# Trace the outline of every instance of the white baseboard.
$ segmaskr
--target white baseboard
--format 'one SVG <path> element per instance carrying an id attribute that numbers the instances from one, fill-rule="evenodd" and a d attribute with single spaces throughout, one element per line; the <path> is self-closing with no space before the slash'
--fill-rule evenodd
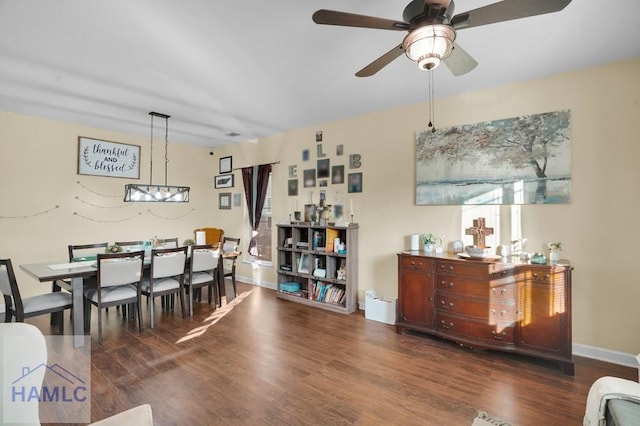
<path id="1" fill-rule="evenodd" d="M 602 348 L 581 344 L 573 343 L 573 355 L 596 359 L 602 361 L 621 365 L 634 368 L 638 368 L 638 362 L 636 358 L 636 355 Z"/>
<path id="2" fill-rule="evenodd" d="M 236 280 L 245 283 L 255 285 L 261 287 L 268 288 L 273 290 L 277 290 L 277 284 L 265 281 L 257 281 L 251 277 L 236 275 Z"/>

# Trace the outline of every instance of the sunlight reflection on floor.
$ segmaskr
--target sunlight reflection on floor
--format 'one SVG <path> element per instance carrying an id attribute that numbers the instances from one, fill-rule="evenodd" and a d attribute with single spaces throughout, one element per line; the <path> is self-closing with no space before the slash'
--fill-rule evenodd
<path id="1" fill-rule="evenodd" d="M 226 315 L 233 310 L 234 307 L 250 295 L 252 294 L 253 290 L 250 290 L 237 295 L 231 302 L 221 307 L 216 309 L 213 313 L 203 320 L 204 324 L 189 331 L 186 335 L 179 339 L 176 343 L 181 343 L 200 336 L 206 332 L 209 328 L 215 324 Z"/>

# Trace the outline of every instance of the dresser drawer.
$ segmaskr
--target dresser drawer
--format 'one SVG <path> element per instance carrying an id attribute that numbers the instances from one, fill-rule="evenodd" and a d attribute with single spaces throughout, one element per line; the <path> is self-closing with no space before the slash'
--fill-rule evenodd
<path id="1" fill-rule="evenodd" d="M 515 300 L 515 291 L 514 284 L 508 279 L 506 283 L 501 280 L 486 281 L 476 280 L 464 277 L 441 274 L 437 274 L 435 279 L 436 291 L 438 294 L 442 292 L 485 298 L 494 301 L 502 301 L 507 302 Z"/>
<path id="2" fill-rule="evenodd" d="M 468 275 L 476 277 L 485 276 L 488 278 L 504 278 L 513 276 L 513 267 L 509 265 L 494 262 L 472 261 L 463 260 L 455 261 L 443 261 L 437 261 L 435 269 L 437 273 L 444 273 L 460 275 Z"/>
<path id="3" fill-rule="evenodd" d="M 435 308 L 440 312 L 447 314 L 454 314 L 474 317 L 481 320 L 494 324 L 497 322 L 512 322 L 516 320 L 516 313 L 515 304 L 502 303 L 498 303 L 489 299 L 488 301 L 461 297 L 454 294 L 439 293 L 436 297 Z"/>
<path id="4" fill-rule="evenodd" d="M 431 269 L 432 264 L 432 260 L 428 258 L 424 257 L 414 256 L 401 256 L 401 268 L 407 270 L 427 270 Z"/>
<path id="5" fill-rule="evenodd" d="M 436 317 L 435 325 L 438 330 L 449 335 L 459 335 L 463 337 L 482 340 L 487 342 L 491 342 L 492 345 L 499 344 L 514 344 L 514 323 L 505 321 L 492 324 L 475 320 L 444 314 L 437 312 Z"/>

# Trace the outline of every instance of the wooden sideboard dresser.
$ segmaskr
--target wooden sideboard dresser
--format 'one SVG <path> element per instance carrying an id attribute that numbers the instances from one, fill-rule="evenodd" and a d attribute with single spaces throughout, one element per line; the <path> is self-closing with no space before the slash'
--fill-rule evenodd
<path id="1" fill-rule="evenodd" d="M 403 252 L 398 255 L 398 308 L 397 331 L 401 334 L 406 328 L 448 339 L 466 347 L 497 350 L 516 353 L 556 362 L 565 374 L 573 375 L 571 324 L 571 266 L 565 262 L 552 265 L 542 265 L 519 262 L 492 261 L 469 259 L 447 254 L 434 256 L 418 252 Z"/>

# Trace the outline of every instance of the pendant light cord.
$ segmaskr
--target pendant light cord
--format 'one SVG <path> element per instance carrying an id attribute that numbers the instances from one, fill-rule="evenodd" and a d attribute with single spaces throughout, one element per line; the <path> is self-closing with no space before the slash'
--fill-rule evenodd
<path id="1" fill-rule="evenodd" d="M 165 119 L 165 186 L 169 185 L 168 184 L 168 161 L 169 163 L 168 154 L 168 116 L 166 116 Z"/>
<path id="2" fill-rule="evenodd" d="M 150 139 L 150 175 L 149 184 L 152 185 L 153 179 L 152 181 L 153 167 L 153 124 L 154 114 L 150 113 L 151 117 Z"/>

